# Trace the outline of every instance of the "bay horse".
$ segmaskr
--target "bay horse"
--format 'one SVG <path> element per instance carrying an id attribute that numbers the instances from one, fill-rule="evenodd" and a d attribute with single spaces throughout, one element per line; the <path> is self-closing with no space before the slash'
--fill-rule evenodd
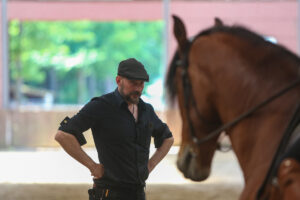
<path id="1" fill-rule="evenodd" d="M 300 119 L 299 103 L 300 99 L 300 58 L 282 46 L 270 43 L 258 34 L 240 26 L 225 26 L 220 19 L 216 19 L 214 26 L 202 31 L 191 40 L 188 39 L 184 24 L 179 17 L 174 16 L 174 34 L 178 44 L 178 48 L 171 62 L 166 79 L 166 85 L 169 95 L 173 100 L 177 96 L 178 103 L 182 120 L 182 138 L 177 160 L 177 166 L 184 176 L 195 181 L 203 181 L 209 176 L 211 169 L 211 162 L 218 145 L 218 135 L 225 130 L 231 142 L 232 148 L 237 157 L 240 166 L 242 170 L 245 184 L 239 199 L 300 199 L 299 193 L 300 173 L 300 166 L 297 160 L 292 159 L 298 171 L 298 176 L 292 176 L 288 183 L 297 178 L 298 182 L 290 186 L 296 187 L 298 194 L 293 193 L 294 197 L 288 196 L 288 187 L 285 192 L 278 186 L 277 167 L 273 167 L 280 161 L 282 167 L 283 159 L 277 158 L 283 155 L 282 148 L 287 149 L 287 142 L 282 140 L 290 139 Z M 291 159 L 283 167 L 286 172 L 287 167 L 291 166 Z"/>

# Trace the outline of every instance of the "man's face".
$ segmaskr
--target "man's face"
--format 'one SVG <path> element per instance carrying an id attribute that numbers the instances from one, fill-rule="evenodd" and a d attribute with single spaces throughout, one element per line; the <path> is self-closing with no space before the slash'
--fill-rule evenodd
<path id="1" fill-rule="evenodd" d="M 138 104 L 140 96 L 141 96 L 144 86 L 144 81 L 140 80 L 131 80 L 124 77 L 118 76 L 117 76 L 116 80 L 118 85 L 119 91 L 120 93 L 128 103 L 134 104 Z"/>

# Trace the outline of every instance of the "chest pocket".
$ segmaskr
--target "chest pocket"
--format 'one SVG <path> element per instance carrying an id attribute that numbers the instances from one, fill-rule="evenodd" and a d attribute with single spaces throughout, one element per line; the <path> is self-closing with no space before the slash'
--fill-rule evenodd
<path id="1" fill-rule="evenodd" d="M 153 130 L 153 123 L 149 121 L 147 122 L 142 123 L 137 126 L 137 143 L 146 148 L 149 148 L 151 141 L 151 137 Z"/>

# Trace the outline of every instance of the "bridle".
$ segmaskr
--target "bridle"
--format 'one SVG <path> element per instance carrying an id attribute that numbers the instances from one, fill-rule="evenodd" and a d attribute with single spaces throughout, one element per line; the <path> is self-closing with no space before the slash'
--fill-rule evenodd
<path id="1" fill-rule="evenodd" d="M 181 57 L 176 63 L 177 67 L 181 67 L 182 71 L 181 75 L 184 97 L 184 105 L 186 109 L 186 114 L 189 127 L 190 131 L 189 132 L 193 142 L 196 145 L 200 145 L 209 141 L 219 135 L 222 131 L 226 131 L 234 126 L 260 109 L 279 97 L 283 95 L 300 84 L 300 78 L 295 80 L 287 86 L 274 94 L 257 105 L 249 109 L 249 110 L 227 123 L 214 130 L 204 137 L 199 139 L 196 135 L 196 132 L 190 116 L 188 112 L 191 103 L 196 113 L 198 118 L 204 122 L 211 124 L 210 122 L 206 121 L 204 117 L 202 117 L 196 106 L 196 102 L 192 92 L 192 87 L 188 73 L 188 68 L 189 64 L 188 59 L 189 52 L 192 42 L 193 41 L 189 41 L 186 49 L 181 56 Z"/>

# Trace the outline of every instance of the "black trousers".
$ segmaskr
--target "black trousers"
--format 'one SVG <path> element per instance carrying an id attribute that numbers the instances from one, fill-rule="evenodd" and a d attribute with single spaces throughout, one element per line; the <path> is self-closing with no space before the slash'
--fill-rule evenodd
<path id="1" fill-rule="evenodd" d="M 126 189 L 124 188 L 113 188 L 97 187 L 93 187 L 95 188 L 91 189 L 88 191 L 89 195 L 89 200 L 146 200 L 145 194 L 144 187 Z"/>

